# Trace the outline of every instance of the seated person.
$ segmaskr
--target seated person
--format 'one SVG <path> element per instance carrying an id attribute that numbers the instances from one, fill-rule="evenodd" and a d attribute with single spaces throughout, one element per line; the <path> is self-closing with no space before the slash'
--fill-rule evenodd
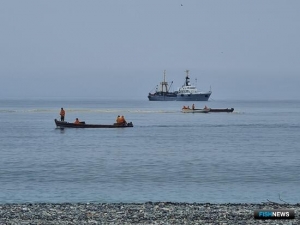
<path id="1" fill-rule="evenodd" d="M 80 124 L 80 122 L 78 118 L 77 117 L 74 123 L 75 124 Z"/>
<path id="2" fill-rule="evenodd" d="M 123 115 L 122 114 L 120 121 L 120 123 L 122 123 L 126 124 L 126 121 Z"/>

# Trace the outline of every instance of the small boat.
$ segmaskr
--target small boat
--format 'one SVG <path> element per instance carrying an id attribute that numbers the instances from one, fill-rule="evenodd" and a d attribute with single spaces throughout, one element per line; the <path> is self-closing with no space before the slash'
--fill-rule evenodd
<path id="1" fill-rule="evenodd" d="M 133 127 L 133 126 L 132 122 L 126 123 L 115 123 L 111 125 L 95 124 L 87 124 L 84 122 L 83 121 L 78 124 L 61 121 L 59 121 L 56 119 L 54 120 L 57 127 L 62 128 L 122 128 Z"/>
<path id="2" fill-rule="evenodd" d="M 184 113 L 206 113 L 210 112 L 210 111 L 209 107 L 208 109 L 197 109 L 183 108 L 182 111 Z"/>
<path id="3" fill-rule="evenodd" d="M 228 108 L 218 109 L 210 108 L 196 109 L 184 108 L 183 107 L 182 112 L 187 113 L 201 113 L 216 112 L 233 112 L 234 110 L 234 108 Z"/>
<path id="4" fill-rule="evenodd" d="M 214 109 L 210 108 L 210 112 L 233 112 L 234 110 L 234 108 L 230 108 L 218 109 Z"/>

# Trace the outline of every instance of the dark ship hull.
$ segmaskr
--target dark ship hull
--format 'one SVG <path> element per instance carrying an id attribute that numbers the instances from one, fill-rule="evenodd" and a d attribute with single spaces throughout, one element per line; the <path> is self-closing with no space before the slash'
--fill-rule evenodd
<path id="1" fill-rule="evenodd" d="M 208 101 L 209 98 L 211 94 L 211 92 L 205 92 L 207 93 L 187 94 L 180 94 L 176 93 L 170 94 L 171 93 L 166 94 L 162 94 L 158 93 L 150 94 L 148 96 L 149 101 Z"/>

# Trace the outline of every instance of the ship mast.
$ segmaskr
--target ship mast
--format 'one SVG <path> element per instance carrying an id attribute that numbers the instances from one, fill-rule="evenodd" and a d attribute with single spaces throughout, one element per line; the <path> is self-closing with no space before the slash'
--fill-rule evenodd
<path id="1" fill-rule="evenodd" d="M 186 79 L 185 86 L 189 86 L 190 85 L 189 82 L 189 78 L 190 80 L 189 75 L 189 70 L 184 71 L 186 72 Z"/>
<path id="2" fill-rule="evenodd" d="M 161 86 L 162 90 L 161 88 L 162 92 L 164 92 L 164 85 L 166 90 L 165 92 L 168 92 L 168 88 L 167 85 L 168 87 L 168 82 L 165 81 L 166 71 L 165 69 L 164 72 L 164 78 L 162 83 L 161 81 Z"/>

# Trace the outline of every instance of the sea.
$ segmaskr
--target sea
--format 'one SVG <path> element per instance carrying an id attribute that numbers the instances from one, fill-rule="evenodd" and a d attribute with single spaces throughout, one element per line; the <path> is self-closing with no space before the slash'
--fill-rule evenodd
<path id="1" fill-rule="evenodd" d="M 281 203 L 286 202 L 293 204 L 300 203 L 300 101 L 296 100 L 279 101 L 273 100 L 211 100 L 207 102 L 151 102 L 146 99 L 88 98 L 12 98 L 0 100 L 0 204 L 9 203 L 82 203 L 136 203 L 164 201 L 170 202 L 205 203 L 258 203 L 272 201 Z M 54 119 L 58 119 L 61 106 L 66 110 L 65 121 L 74 122 L 76 118 L 87 123 L 100 124 L 113 124 L 118 115 L 124 115 L 127 122 L 133 122 L 134 128 L 113 128 L 91 129 L 70 128 L 60 129 L 55 126 Z M 234 113 L 181 113 L 181 107 L 193 104 L 198 108 L 208 107 L 215 108 L 234 108 Z"/>

